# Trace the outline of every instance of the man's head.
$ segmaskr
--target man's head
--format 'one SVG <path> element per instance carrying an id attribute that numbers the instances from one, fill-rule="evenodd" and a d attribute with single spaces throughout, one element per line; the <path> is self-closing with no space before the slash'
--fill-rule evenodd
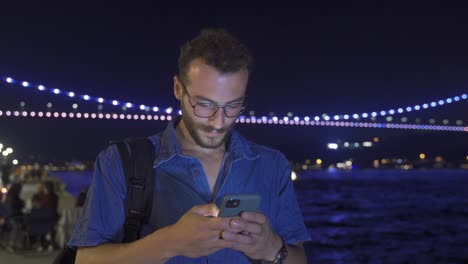
<path id="1" fill-rule="evenodd" d="M 245 101 L 245 94 L 249 73 L 251 69 L 251 56 L 247 48 L 235 38 L 223 30 L 203 30 L 197 37 L 182 46 L 179 61 L 179 75 L 174 77 L 174 92 L 177 99 L 181 101 L 182 117 L 181 127 L 193 140 L 199 147 L 214 149 L 221 147 L 226 141 L 237 117 L 243 109 Z"/>

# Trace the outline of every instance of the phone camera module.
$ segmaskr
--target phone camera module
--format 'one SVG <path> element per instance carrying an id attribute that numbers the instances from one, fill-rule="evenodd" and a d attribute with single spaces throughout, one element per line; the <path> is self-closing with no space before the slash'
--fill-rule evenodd
<path id="1" fill-rule="evenodd" d="M 235 208 L 239 206 L 240 202 L 240 200 L 238 199 L 229 199 L 226 205 L 227 208 Z"/>

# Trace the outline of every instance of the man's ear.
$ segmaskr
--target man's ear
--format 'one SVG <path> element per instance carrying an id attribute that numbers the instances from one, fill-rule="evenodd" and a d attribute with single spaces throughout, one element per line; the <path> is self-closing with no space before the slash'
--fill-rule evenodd
<path id="1" fill-rule="evenodd" d="M 174 95 L 176 99 L 180 101 L 182 97 L 183 93 L 180 81 L 179 80 L 177 75 L 175 75 L 173 79 L 174 81 L 174 85 L 173 90 L 174 88 Z"/>

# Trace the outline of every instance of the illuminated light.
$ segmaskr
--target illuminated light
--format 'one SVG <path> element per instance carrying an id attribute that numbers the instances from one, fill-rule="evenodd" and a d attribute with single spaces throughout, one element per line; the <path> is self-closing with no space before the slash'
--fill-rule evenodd
<path id="1" fill-rule="evenodd" d="M 15 158 L 12 162 L 13 165 L 18 165 L 18 160 L 16 159 Z"/>
<path id="2" fill-rule="evenodd" d="M 270 119 L 269 121 L 268 119 L 268 124 L 272 124 L 273 122 L 274 121 Z"/>
<path id="3" fill-rule="evenodd" d="M 314 119 L 315 121 L 319 121 L 320 119 L 320 117 L 319 116 L 315 116 Z"/>
<path id="4" fill-rule="evenodd" d="M 82 116 L 82 114 L 81 113 L 77 113 L 76 116 L 77 118 L 81 118 Z"/>
<path id="5" fill-rule="evenodd" d="M 393 119 L 393 117 L 389 116 L 387 116 L 386 119 L 387 122 L 391 122 Z"/>
<path id="6" fill-rule="evenodd" d="M 92 119 L 95 119 L 96 118 L 96 114 L 94 113 L 92 113 L 91 116 Z"/>
<path id="7" fill-rule="evenodd" d="M 51 112 L 46 112 L 46 117 L 51 117 L 52 116 Z"/>
<path id="8" fill-rule="evenodd" d="M 4 152 L 3 150 L 2 155 L 6 157 L 7 155 L 8 157 L 8 154 L 5 150 Z"/>
<path id="9" fill-rule="evenodd" d="M 178 114 L 181 115 L 182 115 L 182 110 L 178 110 Z"/>
<path id="10" fill-rule="evenodd" d="M 292 112 L 288 112 L 287 115 L 288 117 L 292 117 L 293 113 Z M 253 113 L 253 111 L 250 112 Z M 252 113 L 252 115 L 253 115 L 253 114 Z"/>
<path id="11" fill-rule="evenodd" d="M 6 79 L 7 84 L 8 83 L 13 83 L 14 80 L 12 78 L 8 77 Z"/>
<path id="12" fill-rule="evenodd" d="M 69 92 L 68 95 L 70 97 L 74 97 L 75 95 L 75 93 L 73 92 Z"/>
<path id="13" fill-rule="evenodd" d="M 153 118 L 152 115 L 147 115 L 147 119 L 150 120 L 154 119 Z"/>
<path id="14" fill-rule="evenodd" d="M 344 115 L 344 119 L 347 120 L 349 119 L 349 115 L 345 114 L 347 115 Z"/>
<path id="15" fill-rule="evenodd" d="M 38 88 L 38 90 L 43 91 L 45 90 L 45 87 L 43 85 L 39 85 Z"/>
<path id="16" fill-rule="evenodd" d="M 397 111 L 399 112 L 397 113 L 403 113 L 404 112 L 403 108 L 399 108 Z"/>
<path id="17" fill-rule="evenodd" d="M 154 115 L 153 119 L 154 117 L 154 120 L 158 120 L 159 118 L 159 116 L 158 115 Z"/>
<path id="18" fill-rule="evenodd" d="M 386 112 L 385 111 L 381 111 L 380 114 L 381 116 L 385 116 L 386 114 Z"/>
<path id="19" fill-rule="evenodd" d="M 61 117 L 64 118 L 68 117 L 67 116 L 67 114 L 63 112 L 62 114 L 61 112 Z"/>
<path id="20" fill-rule="evenodd" d="M 323 118 L 327 121 L 331 120 L 330 119 L 330 117 L 325 115 Z"/>
<path id="21" fill-rule="evenodd" d="M 344 142 L 344 147 L 346 147 L 346 148 L 350 146 L 349 142 Z"/>
<path id="22" fill-rule="evenodd" d="M 128 108 L 132 108 L 133 107 L 132 103 L 128 102 L 124 105 Z"/>
<path id="23" fill-rule="evenodd" d="M 420 107 L 421 106 L 418 105 L 414 106 L 414 110 L 418 111 L 419 109 L 420 111 Z"/>
<path id="24" fill-rule="evenodd" d="M 170 107 L 165 110 L 165 111 L 167 114 L 171 114 L 173 110 L 173 109 L 174 108 Z"/>
<path id="25" fill-rule="evenodd" d="M 437 105 L 437 103 L 435 102 L 431 102 L 430 105 L 432 107 L 436 107 Z"/>
<path id="26" fill-rule="evenodd" d="M 89 118 L 89 114 L 87 113 L 86 112 L 83 116 L 85 117 L 83 118 L 87 118 L 85 119 Z"/>
<path id="27" fill-rule="evenodd" d="M 22 81 L 22 86 L 27 87 L 29 87 L 29 83 L 25 81 L 23 83 Z"/>
<path id="28" fill-rule="evenodd" d="M 98 98 L 98 102 L 101 103 L 105 102 L 104 101 L 104 99 L 102 98 Z"/>
<path id="29" fill-rule="evenodd" d="M 262 122 L 262 120 L 261 119 L 257 119 L 257 124 L 261 124 Z M 298 122 L 297 120 L 296 122 Z"/>
<path id="30" fill-rule="evenodd" d="M 60 94 L 60 90 L 56 88 L 54 90 L 53 88 L 53 93 L 56 94 Z"/>
<path id="31" fill-rule="evenodd" d="M 365 141 L 365 143 L 364 141 L 362 145 L 365 147 L 372 147 L 373 145 L 373 143 L 369 141 Z"/>
<path id="32" fill-rule="evenodd" d="M 5 150 L 8 154 L 12 154 L 13 153 L 13 149 L 12 148 L 8 148 Z"/>
<path id="33" fill-rule="evenodd" d="M 361 145 L 357 142 L 355 142 L 354 145 L 355 148 L 357 148 Z"/>
<path id="34" fill-rule="evenodd" d="M 283 116 L 283 121 L 286 122 L 290 121 L 289 120 L 289 119 L 286 115 L 284 118 Z"/>
<path id="35" fill-rule="evenodd" d="M 33 118 L 36 114 L 33 110 L 30 114 Z"/>
<path id="36" fill-rule="evenodd" d="M 87 101 L 88 100 L 90 100 L 90 96 L 89 95 L 85 95 L 84 94 L 83 99 Z"/>
<path id="37" fill-rule="evenodd" d="M 78 103 L 77 105 L 76 103 L 72 105 L 73 110 L 74 109 L 77 109 L 78 107 Z"/>
<path id="38" fill-rule="evenodd" d="M 338 149 L 338 144 L 334 143 L 328 143 L 327 146 L 329 149 L 333 149 L 334 150 Z"/>
<path id="39" fill-rule="evenodd" d="M 151 109 L 155 112 L 158 112 L 159 110 L 159 108 L 158 107 L 154 107 Z"/>
<path id="40" fill-rule="evenodd" d="M 304 119 L 304 121 L 309 122 L 310 120 L 311 119 L 307 116 L 305 116 Z"/>
<path id="41" fill-rule="evenodd" d="M 48 102 L 50 103 L 47 103 L 47 108 L 51 108 L 52 107 L 52 103 Z"/>
<path id="42" fill-rule="evenodd" d="M 446 101 L 446 103 L 450 103 L 448 104 L 452 103 L 452 99 L 451 98 L 447 98 Z"/>
<path id="43" fill-rule="evenodd" d="M 377 112 L 372 112 L 371 115 L 372 117 L 376 117 L 378 115 Z"/>
<path id="44" fill-rule="evenodd" d="M 334 120 L 339 120 L 340 117 L 337 115 L 335 115 L 334 118 Z"/>
<path id="45" fill-rule="evenodd" d="M 126 116 L 127 120 L 131 120 L 132 119 L 132 115 L 129 114 Z"/>
<path id="46" fill-rule="evenodd" d="M 463 99 L 467 99 L 467 94 L 464 94 L 460 97 Z"/>
<path id="47" fill-rule="evenodd" d="M 8 191 L 6 187 L 2 187 L 1 189 L 1 193 L 4 194 L 6 194 Z"/>
<path id="48" fill-rule="evenodd" d="M 444 125 L 448 125 L 449 124 L 449 120 L 448 119 L 444 119 L 443 122 Z"/>
<path id="49" fill-rule="evenodd" d="M 353 114 L 353 118 L 356 119 L 360 118 L 359 117 L 359 115 L 357 114 Z"/>
<path id="50" fill-rule="evenodd" d="M 320 159 L 316 159 L 316 163 L 317 165 L 321 165 L 322 164 L 322 160 Z"/>
<path id="51" fill-rule="evenodd" d="M 136 120 L 140 119 L 139 118 L 139 117 L 136 113 L 134 116 L 133 114 L 133 119 Z"/>
<path id="52" fill-rule="evenodd" d="M 111 116 L 108 112 L 106 115 L 105 113 L 105 118 L 108 119 L 112 118 L 111 117 Z"/>
<path id="53" fill-rule="evenodd" d="M 443 100 L 439 100 L 438 104 L 440 105 L 444 105 L 445 102 Z"/>
<path id="54" fill-rule="evenodd" d="M 146 106 L 144 105 L 140 105 L 140 110 L 145 110 L 146 108 Z"/>
<path id="55" fill-rule="evenodd" d="M 245 123 L 250 123 L 251 121 L 251 119 L 245 119 Z"/>
<path id="56" fill-rule="evenodd" d="M 160 117 L 161 118 L 159 119 L 164 121 L 165 120 L 165 116 L 161 115 Z"/>
<path id="57" fill-rule="evenodd" d="M 455 99 L 453 100 L 458 102 L 460 99 L 460 97 L 459 96 L 455 96 L 454 98 Z"/>
<path id="58" fill-rule="evenodd" d="M 140 119 L 143 120 L 147 119 L 146 118 L 146 116 L 144 115 L 140 115 Z"/>
<path id="59" fill-rule="evenodd" d="M 25 118 L 28 114 L 28 112 L 24 111 L 22 113 L 23 118 L 24 116 Z"/>
<path id="60" fill-rule="evenodd" d="M 69 115 L 67 115 L 71 118 L 74 118 L 74 113 L 69 113 Z"/>
<path id="61" fill-rule="evenodd" d="M 430 106 L 426 103 L 424 105 L 423 103 L 423 108 L 426 109 Z"/>
<path id="62" fill-rule="evenodd" d="M 297 180 L 297 176 L 295 172 L 293 171 L 292 170 L 291 177 L 292 182 L 293 181 Z"/>
<path id="63" fill-rule="evenodd" d="M 115 107 L 116 106 L 120 103 L 116 100 L 113 100 L 112 103 Z"/>
<path id="64" fill-rule="evenodd" d="M 15 111 L 14 114 L 14 116 L 19 116 L 19 112 L 17 111 Z"/>
<path id="65" fill-rule="evenodd" d="M 367 113 L 363 113 L 362 116 L 363 118 L 367 118 L 368 116 L 368 114 Z"/>
<path id="66" fill-rule="evenodd" d="M 284 121 L 283 120 L 279 120 L 278 123 L 282 125 L 283 123 L 284 125 Z"/>
<path id="67" fill-rule="evenodd" d="M 345 165 L 349 167 L 353 166 L 352 165 L 352 161 L 349 160 L 345 162 Z"/>
<path id="68" fill-rule="evenodd" d="M 120 114 L 119 117 L 121 119 L 125 119 L 125 115 L 124 114 Z"/>
<path id="69" fill-rule="evenodd" d="M 104 118 L 104 114 L 100 113 L 96 116 L 100 119 L 103 119 Z"/>
<path id="70" fill-rule="evenodd" d="M 6 111 L 6 116 L 10 116 L 11 115 L 11 111 Z"/>
<path id="71" fill-rule="evenodd" d="M 425 159 L 426 157 L 427 156 L 423 153 L 420 153 L 419 156 L 420 159 Z"/>
<path id="72" fill-rule="evenodd" d="M 395 114 L 395 110 L 392 109 L 387 112 L 391 115 Z"/>

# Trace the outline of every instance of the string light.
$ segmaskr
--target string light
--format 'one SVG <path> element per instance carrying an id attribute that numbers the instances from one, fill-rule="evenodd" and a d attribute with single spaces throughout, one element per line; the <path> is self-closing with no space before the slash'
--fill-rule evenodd
<path id="1" fill-rule="evenodd" d="M 371 114 L 365 113 L 355 113 L 351 116 L 355 119 L 373 117 L 382 116 L 393 115 L 397 113 L 400 114 L 407 112 L 417 111 L 431 107 L 437 107 L 468 99 L 467 93 L 444 99 L 435 100 L 430 103 L 425 103 L 412 106 L 400 107 L 395 111 L 394 109 L 377 111 L 371 111 Z M 102 104 L 105 102 L 117 106 L 121 104 L 116 100 L 105 100 L 101 97 L 92 97 L 88 95 L 79 95 L 78 97 L 84 100 L 88 101 L 93 99 Z M 61 94 L 66 94 L 70 97 L 75 97 L 75 93 L 71 91 L 66 92 L 56 88 L 54 89 L 48 89 L 42 85 L 38 85 L 37 88 L 41 91 L 48 91 L 58 95 Z M 333 115 L 323 114 L 322 116 L 325 121 L 330 121 L 332 115 L 334 121 L 345 120 L 349 119 L 351 115 L 345 114 L 339 114 Z M 158 106 L 148 107 L 144 105 L 140 105 L 140 110 L 145 111 L 151 109 L 155 112 L 160 111 Z M 5 82 L 11 84 L 17 84 L 18 82 L 11 77 L 1 77 Z M 24 87 L 35 86 L 27 81 L 24 81 L 19 83 Z M 172 107 L 169 107 L 165 109 L 166 114 L 170 114 L 174 111 Z M 299 120 L 293 120 L 300 124 L 300 120 L 306 122 L 310 121 L 309 116 L 306 121 L 305 117 Z M 315 116 L 314 118 L 315 122 L 320 120 L 320 116 Z M 134 106 L 130 102 L 126 104 L 127 108 L 132 108 L 127 105 Z M 288 117 L 292 117 L 292 112 L 288 112 Z M 180 113 L 178 110 L 176 113 Z M 282 122 L 285 122 L 284 118 Z"/>

